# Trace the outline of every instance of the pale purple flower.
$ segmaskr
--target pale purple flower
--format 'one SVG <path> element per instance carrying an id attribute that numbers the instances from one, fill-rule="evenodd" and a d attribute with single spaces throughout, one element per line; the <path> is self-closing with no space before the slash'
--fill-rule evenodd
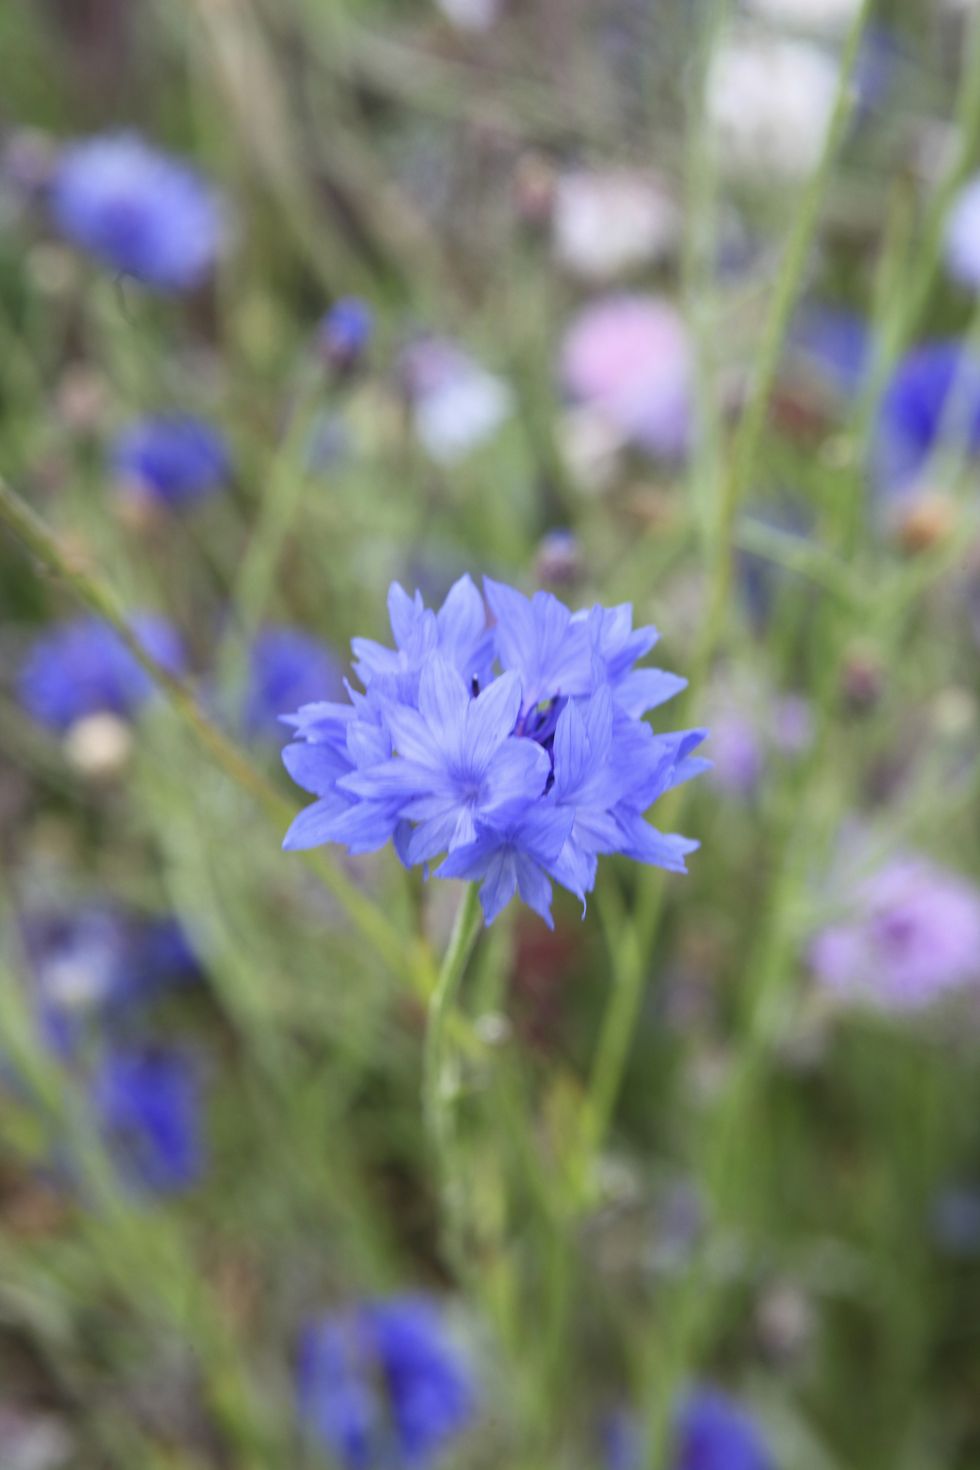
<path id="1" fill-rule="evenodd" d="M 561 348 L 561 381 L 573 404 L 588 410 L 626 443 L 668 460 L 681 457 L 689 446 L 692 412 L 692 356 L 688 335 L 681 317 L 667 301 L 654 296 L 624 295 L 603 298 L 586 307 L 573 322 Z"/>
<path id="2" fill-rule="evenodd" d="M 972 290 L 980 289 L 980 175 L 975 175 L 963 188 L 954 202 L 947 219 L 945 241 L 945 257 L 949 272 L 957 281 Z"/>
<path id="3" fill-rule="evenodd" d="M 959 875 L 917 855 L 899 855 L 855 887 L 847 916 L 821 930 L 811 943 L 809 957 L 812 969 L 823 984 L 841 996 L 899 1012 L 916 1011 L 952 992 L 980 983 L 980 889 Z"/>

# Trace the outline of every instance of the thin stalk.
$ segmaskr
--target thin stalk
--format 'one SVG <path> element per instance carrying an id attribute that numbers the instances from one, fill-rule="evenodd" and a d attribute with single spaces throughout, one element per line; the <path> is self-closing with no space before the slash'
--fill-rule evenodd
<path id="1" fill-rule="evenodd" d="M 429 1004 L 423 1063 L 423 1110 L 435 1155 L 440 1191 L 444 1209 L 447 1246 L 454 1259 L 459 1255 L 459 1181 L 453 1178 L 453 1154 L 455 1131 L 454 1102 L 454 1082 L 449 1061 L 447 1035 L 461 981 L 481 925 L 482 917 L 475 884 L 467 883 L 460 901 L 448 946 Z"/>
<path id="2" fill-rule="evenodd" d="M 734 440 L 718 499 L 709 605 L 695 657 L 693 687 L 700 689 L 724 634 L 728 614 L 733 573 L 734 526 L 737 512 L 755 470 L 772 392 L 791 315 L 801 285 L 831 173 L 853 103 L 852 80 L 862 38 L 870 9 L 870 0 L 864 0 L 850 27 L 842 58 L 836 98 L 820 159 L 802 194 L 781 265 L 773 287 L 772 304 L 766 318 L 747 403 Z"/>

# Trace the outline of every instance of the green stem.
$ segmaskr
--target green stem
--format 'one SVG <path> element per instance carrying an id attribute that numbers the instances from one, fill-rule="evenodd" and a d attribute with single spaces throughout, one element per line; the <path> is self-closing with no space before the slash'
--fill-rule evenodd
<path id="1" fill-rule="evenodd" d="M 728 618 L 733 566 L 734 528 L 737 511 L 754 472 L 789 321 L 801 285 L 831 172 L 853 103 L 852 79 L 870 7 L 870 0 L 864 0 L 850 28 L 842 59 L 837 93 L 821 156 L 804 190 L 772 293 L 772 303 L 766 318 L 747 403 L 734 439 L 728 466 L 720 487 L 713 537 L 713 566 L 709 605 L 696 654 L 692 688 L 700 689 L 724 634 Z"/>
<path id="2" fill-rule="evenodd" d="M 597 895 L 597 904 L 612 967 L 611 990 L 603 1015 L 591 1073 L 586 1105 L 584 1132 L 585 1168 L 582 1183 L 587 1192 L 590 1186 L 591 1161 L 602 1147 L 621 1088 L 642 1001 L 647 970 L 635 927 L 626 922 L 622 902 L 612 898 L 612 886 L 608 882 Z M 662 883 L 657 891 L 658 901 L 664 889 Z"/>
<path id="3" fill-rule="evenodd" d="M 447 1247 L 455 1260 L 459 1256 L 458 1197 L 458 1180 L 453 1178 L 452 1159 L 455 1129 L 454 1108 L 454 1084 L 448 1057 L 447 1034 L 456 996 L 482 922 L 476 884 L 468 883 L 460 900 L 448 946 L 429 1004 L 423 1064 L 423 1110 L 435 1155 L 440 1193 L 444 1210 Z"/>

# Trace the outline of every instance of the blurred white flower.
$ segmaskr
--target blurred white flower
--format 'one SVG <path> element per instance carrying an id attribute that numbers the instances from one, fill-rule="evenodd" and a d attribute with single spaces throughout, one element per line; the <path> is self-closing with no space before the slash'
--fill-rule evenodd
<path id="1" fill-rule="evenodd" d="M 76 721 L 69 730 L 65 739 L 65 754 L 71 765 L 82 775 L 98 780 L 116 776 L 125 768 L 132 752 L 132 733 L 126 722 L 111 712 L 97 712 Z"/>
<path id="2" fill-rule="evenodd" d="M 401 372 L 411 408 L 414 431 L 426 453 L 438 463 L 449 465 L 459 461 L 495 433 L 513 412 L 513 394 L 507 383 L 490 373 L 453 343 L 437 338 L 425 338 L 414 344 L 402 355 Z"/>
<path id="3" fill-rule="evenodd" d="M 436 0 L 437 7 L 452 24 L 462 30 L 478 32 L 488 30 L 499 17 L 501 9 L 501 0 Z"/>
<path id="4" fill-rule="evenodd" d="M 838 65 L 821 47 L 805 41 L 745 34 L 724 41 L 712 60 L 707 81 L 706 108 L 725 164 L 732 172 L 763 179 L 772 175 L 777 182 L 806 176 L 819 161 L 837 95 Z"/>
<path id="5" fill-rule="evenodd" d="M 680 229 L 680 215 L 677 207 L 654 178 L 637 171 L 624 169 L 601 172 L 576 171 L 559 178 L 555 194 L 553 217 L 553 249 L 559 264 L 586 281 L 604 282 L 664 258 L 677 246 Z"/>
<path id="6" fill-rule="evenodd" d="M 860 0 L 747 0 L 747 7 L 756 15 L 775 24 L 827 35 L 838 35 L 845 31 L 859 8 Z"/>
<path id="7" fill-rule="evenodd" d="M 947 221 L 945 244 L 946 263 L 951 275 L 962 284 L 974 290 L 980 288 L 980 175 L 976 175 L 963 188 L 954 203 Z"/>

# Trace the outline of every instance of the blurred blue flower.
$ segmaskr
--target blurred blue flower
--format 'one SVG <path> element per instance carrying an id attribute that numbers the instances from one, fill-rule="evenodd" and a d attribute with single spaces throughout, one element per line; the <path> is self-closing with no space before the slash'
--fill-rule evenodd
<path id="1" fill-rule="evenodd" d="M 728 794 L 746 800 L 754 796 L 767 769 L 779 758 L 792 760 L 805 754 L 813 738 L 813 717 L 808 701 L 797 693 L 777 693 L 763 680 L 742 674 L 735 680 L 722 679 L 711 693 L 708 703 L 708 716 L 711 732 L 709 751 L 712 762 L 710 781 Z"/>
<path id="2" fill-rule="evenodd" d="M 774 1470 L 774 1461 L 759 1429 L 749 1414 L 724 1393 L 712 1388 L 700 1387 L 691 1391 L 682 1403 L 676 1420 L 674 1456 L 671 1461 L 671 1470 Z M 639 1425 L 628 1415 L 619 1413 L 609 1417 L 602 1429 L 606 1470 L 641 1470 L 643 1441 Z"/>
<path id="3" fill-rule="evenodd" d="M 846 887 L 847 912 L 841 920 L 825 927 L 811 942 L 809 961 L 818 978 L 841 996 L 898 1012 L 915 1011 L 962 987 L 980 983 L 980 889 L 961 876 L 914 854 L 898 854 L 871 876 L 857 882 L 843 873 L 841 886 Z"/>
<path id="4" fill-rule="evenodd" d="M 870 359 L 870 335 L 866 321 L 856 314 L 843 309 L 812 304 L 799 311 L 790 332 L 788 346 L 792 357 L 825 388 L 842 398 L 852 398 L 861 387 Z"/>
<path id="5" fill-rule="evenodd" d="M 133 132 L 96 136 L 68 146 L 62 151 L 51 185 L 51 209 L 56 226 L 67 238 L 116 271 L 164 291 L 185 291 L 198 285 L 208 276 L 227 237 L 226 211 L 216 191 L 191 166 L 151 147 Z"/>
<path id="6" fill-rule="evenodd" d="M 204 1172 L 204 1152 L 201 1131 L 199 1080 L 191 1060 L 174 1049 L 119 1047 L 110 1050 L 99 1065 L 91 1084 L 91 1101 L 102 1133 L 124 1180 L 133 1188 L 158 1193 L 178 1191 L 191 1186 Z"/>
<path id="7" fill-rule="evenodd" d="M 367 693 L 350 692 L 349 703 L 317 703 L 286 718 L 296 736 L 283 758 L 294 779 L 318 799 L 292 825 L 283 843 L 287 850 L 343 841 L 353 851 L 370 851 L 393 839 L 402 861 L 417 865 L 447 854 L 437 876 L 479 880 L 485 919 L 489 924 L 517 892 L 550 924 L 551 878 L 583 900 L 595 881 L 598 854 L 618 853 L 679 872 L 696 843 L 656 831 L 643 815 L 666 790 L 706 768 L 693 754 L 704 731 L 657 735 L 641 717 L 682 689 L 684 681 L 661 670 L 633 668 L 657 641 L 653 627 L 633 629 L 630 606 L 573 613 L 546 591 L 531 598 L 487 578 L 484 588 L 496 623 L 489 629 L 483 601 L 469 576 L 454 584 L 438 613 L 394 584 L 388 598 L 395 649 L 364 639 L 354 639 L 355 670 Z"/>
<path id="8" fill-rule="evenodd" d="M 453 341 L 428 335 L 410 344 L 402 354 L 398 366 L 398 373 L 411 410 L 414 431 L 425 452 L 437 463 L 447 465 L 458 463 L 472 451 L 492 438 L 513 413 L 514 403 L 512 390 L 504 380 L 492 374 Z"/>
<path id="9" fill-rule="evenodd" d="M 424 1470 L 436 1464 L 453 1438 L 465 1429 L 475 1415 L 475 1391 L 469 1367 L 450 1338 L 434 1302 L 419 1296 L 399 1296 L 364 1304 L 346 1313 L 329 1315 L 309 1323 L 301 1336 L 298 1366 L 298 1398 L 301 1418 L 312 1435 L 346 1470 Z"/>
<path id="10" fill-rule="evenodd" d="M 142 1004 L 169 987 L 188 983 L 200 977 L 199 963 L 179 922 L 171 916 L 148 917 L 109 903 L 93 903 L 74 909 L 39 909 L 26 913 L 19 927 L 32 978 L 32 992 L 45 1042 L 61 1055 L 69 1053 L 84 1021 L 97 1017 L 101 1021 L 120 1016 L 132 1006 Z"/>
<path id="11" fill-rule="evenodd" d="M 964 448 L 972 455 L 980 450 L 980 360 L 970 356 L 959 341 L 943 340 L 922 345 L 905 356 L 895 370 L 880 406 L 872 454 L 872 467 L 877 487 L 886 494 L 898 494 L 915 488 L 915 482 L 927 467 L 930 458 L 944 440 L 954 449 Z"/>
<path id="12" fill-rule="evenodd" d="M 945 256 L 948 269 L 952 277 L 971 290 L 980 289 L 980 175 L 976 175 L 968 181 L 955 200 L 947 218 L 945 241 Z"/>
<path id="13" fill-rule="evenodd" d="M 226 484 L 231 474 L 231 461 L 227 444 L 219 431 L 204 421 L 188 415 L 145 417 L 123 429 L 117 436 L 110 449 L 111 471 L 125 493 L 178 511 L 189 508 Z"/>
<path id="14" fill-rule="evenodd" d="M 944 1253 L 957 1259 L 970 1260 L 980 1257 L 980 1188 L 962 1185 L 951 1185 L 940 1192 L 933 1201 L 930 1213 L 930 1232 L 937 1245 Z"/>
<path id="15" fill-rule="evenodd" d="M 330 366 L 340 371 L 347 371 L 356 364 L 369 346 L 373 332 L 374 320 L 370 306 L 359 297 L 339 298 L 322 317 L 317 330 L 317 344 L 320 354 Z"/>
<path id="16" fill-rule="evenodd" d="M 260 630 L 251 646 L 242 715 L 243 728 L 252 737 L 275 739 L 282 735 L 281 716 L 283 711 L 320 700 L 339 697 L 343 691 L 342 671 L 330 650 L 306 632 L 291 627 L 270 625 Z"/>
<path id="17" fill-rule="evenodd" d="M 54 731 L 64 731 L 81 718 L 96 713 L 110 713 L 131 718 L 152 692 L 151 680 L 111 626 L 97 618 L 82 617 L 58 625 L 36 640 L 20 667 L 17 684 L 20 701 L 31 716 Z M 163 618 L 153 615 L 136 615 L 131 626 L 146 650 L 171 673 L 180 674 L 186 664 L 182 643 L 175 629 Z"/>

